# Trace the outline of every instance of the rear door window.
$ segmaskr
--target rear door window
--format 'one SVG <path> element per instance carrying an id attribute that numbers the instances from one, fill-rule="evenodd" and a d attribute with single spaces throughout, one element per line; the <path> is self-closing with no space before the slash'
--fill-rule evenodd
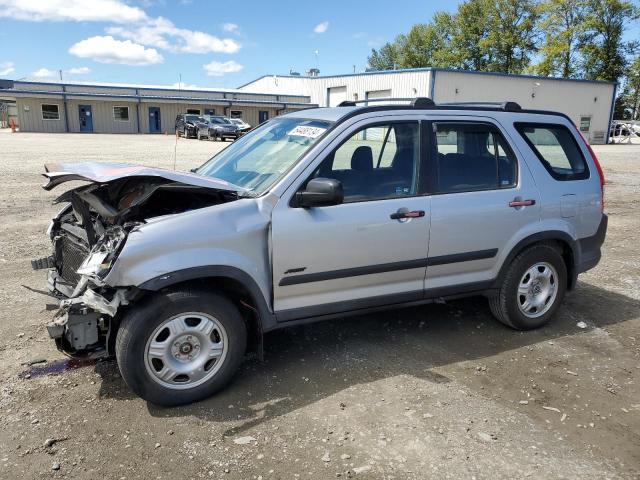
<path id="1" fill-rule="evenodd" d="M 565 125 L 553 124 L 515 123 L 515 127 L 553 178 L 561 181 L 586 179 L 590 176 L 584 156 L 573 135 Z"/>
<path id="2" fill-rule="evenodd" d="M 447 123 L 435 122 L 434 126 L 435 138 L 435 148 L 437 156 L 438 184 L 438 193 L 447 193 L 508 188 L 515 186 L 517 179 L 517 161 L 514 154 L 497 128 L 491 124 L 458 122 L 454 123 Z"/>

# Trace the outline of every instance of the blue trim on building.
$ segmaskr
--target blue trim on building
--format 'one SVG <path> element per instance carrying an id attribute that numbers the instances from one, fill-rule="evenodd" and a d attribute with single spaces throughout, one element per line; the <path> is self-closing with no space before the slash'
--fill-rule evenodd
<path id="1" fill-rule="evenodd" d="M 193 102 L 226 104 L 228 106 L 232 106 L 245 103 L 252 105 L 275 105 L 276 108 L 286 103 L 281 101 L 238 99 L 224 98 L 188 97 L 156 96 L 152 96 L 129 94 L 124 94 L 120 95 L 114 94 L 88 93 L 80 92 L 65 92 L 68 98 L 80 97 L 78 98 L 90 97 L 94 97 L 107 100 L 112 99 L 118 100 L 127 99 L 140 101 L 146 99 L 159 100 Z M 49 95 L 57 97 L 64 97 L 65 93 L 61 91 L 53 92 L 49 91 L 25 90 L 6 90 L 2 92 L 10 92 L 9 96 L 18 96 L 23 94 L 38 95 Z M 319 106 L 316 104 L 297 102 L 286 102 L 287 105 L 294 106 Z"/>
<path id="2" fill-rule="evenodd" d="M 429 97 L 435 102 L 435 87 L 436 75 L 436 71 L 432 69 L 430 79 L 431 81 Z"/>
<path id="3" fill-rule="evenodd" d="M 125 86 L 123 85 L 108 85 L 85 83 L 87 84 L 75 83 L 71 84 L 58 82 L 34 81 L 18 81 L 6 80 L 14 83 L 12 84 L 41 85 L 51 85 L 63 87 L 81 87 L 111 89 L 139 91 L 139 90 L 170 91 L 194 93 L 220 93 L 224 95 L 230 94 L 233 95 L 268 96 L 273 96 L 274 94 L 267 93 L 249 92 L 237 91 L 237 89 L 224 90 L 210 89 L 183 89 L 171 88 L 170 86 L 164 87 Z M 288 96 L 311 100 L 309 96 L 292 94 Z M 5 79 L 0 79 L 1 82 Z"/>

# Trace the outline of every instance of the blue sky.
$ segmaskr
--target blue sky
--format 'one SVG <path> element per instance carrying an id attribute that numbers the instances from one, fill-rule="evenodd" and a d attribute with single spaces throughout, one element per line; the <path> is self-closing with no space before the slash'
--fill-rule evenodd
<path id="1" fill-rule="evenodd" d="M 436 9 L 455 10 L 457 2 L 353 0 L 325 0 L 321 2 L 240 0 L 228 2 L 215 2 L 204 0 L 152 0 L 136 1 L 114 0 L 0 0 L 0 43 L 0 78 L 27 78 L 31 79 L 57 77 L 61 68 L 64 80 L 157 84 L 176 84 L 181 73 L 183 84 L 232 88 L 265 74 L 286 74 L 291 69 L 301 72 L 316 65 L 316 55 L 321 74 L 337 74 L 363 70 L 370 50 L 406 31 L 415 23 L 428 21 Z"/>
<path id="2" fill-rule="evenodd" d="M 380 0 L 325 0 L 321 2 L 240 0 L 223 2 L 203 0 L 0 0 L 0 78 L 50 79 L 58 77 L 58 71 L 62 69 L 64 80 L 154 84 L 168 85 L 177 84 L 180 74 L 185 88 L 192 86 L 233 88 L 265 74 L 287 74 L 291 68 L 302 73 L 309 68 L 318 66 L 323 74 L 338 74 L 364 70 L 369 52 L 409 29 L 413 24 L 428 21 L 436 10 L 455 11 L 458 1 Z M 627 36 L 637 38 L 640 30 L 637 23 Z"/>

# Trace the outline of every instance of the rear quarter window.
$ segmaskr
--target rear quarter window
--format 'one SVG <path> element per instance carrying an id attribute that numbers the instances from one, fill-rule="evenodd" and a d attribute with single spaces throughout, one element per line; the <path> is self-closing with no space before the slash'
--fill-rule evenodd
<path id="1" fill-rule="evenodd" d="M 515 127 L 553 178 L 561 181 L 589 179 L 589 170 L 583 154 L 572 132 L 565 125 L 553 124 L 515 123 Z"/>

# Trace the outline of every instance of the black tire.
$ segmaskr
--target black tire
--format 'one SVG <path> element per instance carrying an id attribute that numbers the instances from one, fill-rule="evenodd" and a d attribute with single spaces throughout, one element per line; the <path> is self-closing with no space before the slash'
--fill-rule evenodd
<path id="1" fill-rule="evenodd" d="M 567 270 L 564 260 L 558 251 L 549 245 L 535 245 L 518 254 L 510 264 L 495 296 L 489 297 L 489 303 L 492 314 L 501 322 L 517 330 L 529 330 L 538 328 L 549 322 L 561 304 L 567 287 Z M 520 309 L 518 303 L 518 289 L 520 281 L 527 270 L 538 262 L 545 262 L 554 267 L 557 273 L 557 292 L 552 304 L 543 315 L 533 318 L 526 316 Z"/>
<path id="2" fill-rule="evenodd" d="M 226 386 L 242 362 L 245 353 L 247 341 L 247 332 L 245 323 L 238 309 L 230 300 L 218 294 L 195 290 L 185 290 L 161 293 L 149 298 L 142 304 L 131 310 L 124 316 L 116 338 L 116 359 L 123 378 L 127 384 L 137 395 L 154 404 L 162 406 L 174 406 L 192 403 L 209 397 Z M 157 327 L 169 318 L 184 312 L 202 312 L 215 317 L 225 329 L 228 339 L 227 352 L 222 364 L 216 374 L 205 382 L 190 389 L 178 390 L 166 387 L 155 381 L 147 370 L 145 359 L 147 341 Z"/>

